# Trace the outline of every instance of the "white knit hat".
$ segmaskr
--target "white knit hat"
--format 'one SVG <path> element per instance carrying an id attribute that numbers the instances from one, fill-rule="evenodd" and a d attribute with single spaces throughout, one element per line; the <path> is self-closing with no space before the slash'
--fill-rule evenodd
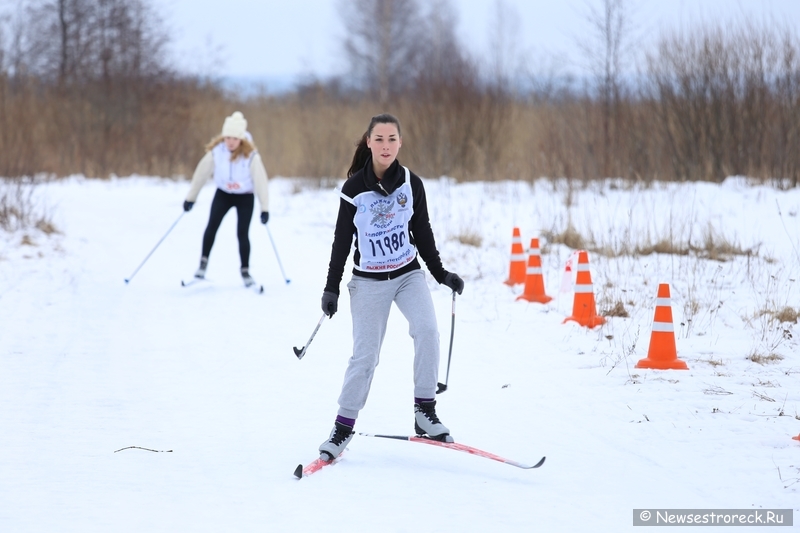
<path id="1" fill-rule="evenodd" d="M 245 139 L 247 134 L 247 121 L 241 112 L 237 111 L 225 119 L 222 129 L 222 137 L 233 137 L 241 139 Z"/>

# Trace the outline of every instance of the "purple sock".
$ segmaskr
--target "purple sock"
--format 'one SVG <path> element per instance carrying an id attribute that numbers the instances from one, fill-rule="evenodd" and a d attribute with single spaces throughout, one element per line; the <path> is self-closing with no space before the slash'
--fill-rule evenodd
<path id="1" fill-rule="evenodd" d="M 415 397 L 414 399 L 415 403 L 419 404 L 425 402 L 432 402 L 436 399 L 434 398 L 419 398 Z"/>
<path id="2" fill-rule="evenodd" d="M 356 420 L 338 415 L 337 416 L 335 421 L 345 425 L 346 425 L 352 428 L 353 428 Z"/>

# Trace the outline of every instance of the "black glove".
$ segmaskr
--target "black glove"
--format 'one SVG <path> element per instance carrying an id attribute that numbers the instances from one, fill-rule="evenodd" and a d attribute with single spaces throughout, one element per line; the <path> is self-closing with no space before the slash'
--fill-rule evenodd
<path id="1" fill-rule="evenodd" d="M 189 212 L 192 208 L 194 204 L 194 202 L 184 201 L 183 206 L 184 213 L 185 212 Z"/>
<path id="2" fill-rule="evenodd" d="M 445 277 L 444 284 L 460 295 L 461 295 L 464 288 L 464 281 L 457 274 L 448 272 Z"/>
<path id="3" fill-rule="evenodd" d="M 262 211 L 260 217 L 261 223 L 266 225 L 269 219 L 269 212 L 265 211 L 263 213 Z"/>
<path id="4" fill-rule="evenodd" d="M 337 312 L 338 308 L 338 299 L 339 295 L 329 291 L 324 291 L 321 302 L 321 307 L 324 313 L 331 318 Z"/>

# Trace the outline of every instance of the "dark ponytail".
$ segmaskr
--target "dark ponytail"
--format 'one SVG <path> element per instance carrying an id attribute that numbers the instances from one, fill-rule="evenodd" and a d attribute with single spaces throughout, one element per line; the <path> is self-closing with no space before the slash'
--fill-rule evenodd
<path id="1" fill-rule="evenodd" d="M 357 143 L 355 152 L 349 169 L 347 173 L 348 178 L 364 167 L 370 156 L 370 151 L 367 145 L 367 140 L 376 124 L 394 124 L 397 128 L 399 137 L 402 137 L 401 128 L 399 120 L 391 114 L 383 113 L 372 117 L 368 129 L 362 136 L 359 142 Z"/>
<path id="2" fill-rule="evenodd" d="M 367 144 L 368 133 L 365 133 L 357 144 L 355 152 L 349 169 L 346 176 L 349 178 L 364 166 L 369 157 L 370 151 Z"/>

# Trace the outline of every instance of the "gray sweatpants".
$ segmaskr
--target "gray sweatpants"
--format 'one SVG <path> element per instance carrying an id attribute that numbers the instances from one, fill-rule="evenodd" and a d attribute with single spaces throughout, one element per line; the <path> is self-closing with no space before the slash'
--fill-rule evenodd
<path id="1" fill-rule="evenodd" d="M 437 386 L 440 351 L 439 346 L 439 335 L 433 302 L 422 270 L 414 270 L 395 279 L 387 280 L 377 280 L 354 275 L 347 285 L 349 290 L 353 328 L 353 354 L 349 361 L 340 398 L 338 415 L 355 419 L 365 405 L 379 357 L 386 330 L 391 305 L 394 301 L 409 323 L 409 333 L 414 342 L 414 397 L 434 399 Z"/>

